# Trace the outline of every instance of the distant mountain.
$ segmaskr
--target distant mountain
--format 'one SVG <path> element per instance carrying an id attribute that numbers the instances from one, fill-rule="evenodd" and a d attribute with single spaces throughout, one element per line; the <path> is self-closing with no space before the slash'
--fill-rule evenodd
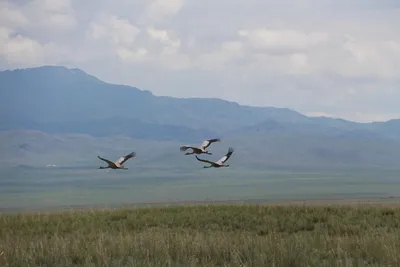
<path id="1" fill-rule="evenodd" d="M 269 118 L 274 118 L 283 121 L 301 120 L 306 117 L 299 113 L 288 109 L 249 107 L 218 99 L 187 99 L 157 96 L 152 95 L 149 91 L 140 90 L 134 87 L 110 84 L 101 81 L 79 70 L 60 67 L 46 66 L 35 68 L 0 72 L 0 80 L 2 96 L 0 100 L 1 121 L 4 129 L 19 127 L 29 128 L 40 123 L 58 123 L 110 119 L 115 117 L 139 120 L 141 122 L 190 127 L 194 129 L 202 129 L 207 128 L 213 132 L 220 133 L 261 122 Z"/>
<path id="2" fill-rule="evenodd" d="M 387 122 L 359 123 L 324 117 L 308 117 L 290 109 L 282 108 L 245 106 L 219 99 L 181 98 L 154 96 L 151 92 L 132 87 L 106 83 L 78 69 L 70 69 L 63 67 L 46 66 L 36 68 L 22 69 L 0 72 L 0 147 L 5 154 L 0 156 L 0 165 L 5 162 L 18 165 L 43 164 L 50 160 L 55 161 L 47 164 L 89 164 L 96 153 L 115 153 L 115 156 L 132 149 L 141 149 L 143 164 L 173 166 L 199 165 L 181 154 L 178 146 L 183 143 L 197 145 L 207 137 L 222 137 L 224 142 L 213 145 L 212 149 L 215 153 L 210 157 L 217 159 L 226 152 L 228 146 L 233 146 L 236 150 L 233 162 L 247 168 L 269 168 L 275 166 L 326 166 L 372 166 L 397 168 L 400 155 L 400 120 L 391 120 Z"/>
<path id="3" fill-rule="evenodd" d="M 33 129 L 55 134 L 66 133 L 70 133 L 89 134 L 95 137 L 100 137 L 120 135 L 141 139 L 160 140 L 166 141 L 171 140 L 178 140 L 188 142 L 192 140 L 202 140 L 216 135 L 216 133 L 206 129 L 194 129 L 186 126 L 172 125 L 157 123 L 144 122 L 137 119 L 131 118 L 113 117 L 113 118 L 72 121 L 60 122 L 53 122 L 39 123 L 32 121 L 25 121 L 23 120 L 14 122 L 7 120 L 3 120 L 3 122 L 0 126 L 0 130 L 20 130 Z"/>

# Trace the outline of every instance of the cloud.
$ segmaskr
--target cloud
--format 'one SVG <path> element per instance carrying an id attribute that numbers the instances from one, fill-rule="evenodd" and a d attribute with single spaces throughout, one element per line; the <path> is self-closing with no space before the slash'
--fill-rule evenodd
<path id="1" fill-rule="evenodd" d="M 117 54 L 119 58 L 123 61 L 130 61 L 139 62 L 143 60 L 144 60 L 148 53 L 148 52 L 145 48 L 141 48 L 134 50 L 129 49 L 125 48 L 120 48 L 117 50 Z"/>
<path id="2" fill-rule="evenodd" d="M 338 75 L 344 77 L 355 77 L 362 78 L 366 77 L 383 78 L 394 78 L 398 77 L 400 73 L 400 69 L 397 63 L 400 59 L 400 40 L 387 39 L 385 40 L 367 40 L 359 39 L 349 34 L 344 33 L 338 34 L 331 34 L 320 32 L 276 31 L 263 29 L 257 29 L 253 30 L 239 30 L 238 35 L 246 39 L 244 43 L 247 47 L 247 55 L 253 58 L 251 62 L 256 65 L 259 70 L 267 61 L 274 62 L 273 66 L 277 73 L 325 75 L 323 74 Z"/>
<path id="3" fill-rule="evenodd" d="M 37 30 L 68 31 L 73 30 L 77 25 L 77 21 L 75 17 L 75 12 L 69 0 L 33 0 L 20 7 L 32 23 L 31 27 Z"/>
<path id="4" fill-rule="evenodd" d="M 184 4 L 184 0 L 152 0 L 150 4 L 148 6 L 146 10 L 144 15 L 145 19 L 146 19 L 152 22 L 159 22 L 168 18 L 169 18 L 179 12 L 181 8 L 182 8 Z"/>
<path id="5" fill-rule="evenodd" d="M 163 29 L 159 29 L 152 26 L 146 28 L 142 28 L 125 18 L 121 18 L 114 16 L 100 16 L 96 21 L 91 23 L 89 30 L 87 34 L 92 39 L 110 43 L 109 53 L 114 54 L 120 62 L 128 64 L 150 64 L 152 67 L 157 68 L 176 70 L 186 68 L 189 63 L 179 52 L 181 45 L 180 39 L 175 35 L 173 31 Z"/>
<path id="6" fill-rule="evenodd" d="M 308 51 L 316 47 L 316 46 L 326 44 L 328 41 L 328 34 L 321 32 L 313 32 L 309 33 L 290 30 L 272 30 L 261 28 L 262 29 L 244 30 L 239 30 L 238 35 L 245 38 L 252 47 L 254 49 L 259 50 L 263 52 L 275 54 L 301 52 Z"/>
<path id="7" fill-rule="evenodd" d="M 0 58 L 3 58 L 8 66 L 20 66 L 31 67 L 45 64 L 52 63 L 52 58 L 57 56 L 61 58 L 65 56 L 65 48 L 61 47 L 57 47 L 57 45 L 51 42 L 42 44 L 35 40 L 21 35 L 9 30 L 9 29 L 0 27 Z"/>
<path id="8" fill-rule="evenodd" d="M 2 67 L 28 67 L 37 66 L 43 64 L 54 63 L 63 59 L 66 55 L 68 50 L 64 45 L 60 45 L 50 38 L 45 38 L 48 40 L 38 40 L 34 35 L 40 35 L 40 32 L 51 30 L 51 29 L 59 31 L 68 30 L 72 29 L 77 24 L 73 15 L 73 10 L 68 0 L 36 0 L 18 5 L 10 1 L 0 3 L 0 57 L 4 62 Z"/>
<path id="9" fill-rule="evenodd" d="M 107 41 L 115 45 L 120 46 L 128 46 L 133 44 L 137 36 L 140 32 L 140 29 L 134 25 L 130 23 L 129 19 L 119 18 L 115 16 L 110 16 L 106 17 L 101 15 L 97 22 L 94 22 L 90 25 L 89 34 L 94 39 L 101 41 Z"/>
<path id="10" fill-rule="evenodd" d="M 1 50 L 0 55 L 6 59 L 11 64 L 15 63 L 19 64 L 23 63 L 29 66 L 35 65 L 42 58 L 43 50 L 43 46 L 37 42 L 31 39 L 18 35 L 10 39 L 10 32 L 5 29 L 0 30 L 1 34 Z"/>
<path id="11" fill-rule="evenodd" d="M 400 59 L 400 41 L 389 40 L 391 39 L 377 41 L 373 40 L 366 41 L 362 41 L 352 38 L 343 43 L 343 50 L 347 52 L 349 56 L 345 62 L 346 64 L 341 64 L 340 67 L 339 74 L 362 77 L 394 78 L 399 77 L 400 71 L 400 67 L 398 63 Z"/>
<path id="12" fill-rule="evenodd" d="M 0 2 L 0 24 L 1 68 L 22 67 L 47 62 L 53 64 L 66 64 L 83 69 L 106 81 L 128 84 L 153 91 L 156 95 L 168 95 L 188 97 L 219 97 L 249 105 L 287 107 L 311 114 L 318 112 L 360 120 L 388 118 L 400 113 L 396 99 L 400 99 L 400 33 L 397 26 L 400 22 L 400 3 L 395 0 L 371 1 L 319 0 L 252 0 L 186 1 L 182 0 L 114 1 L 98 0 L 95 5 L 90 1 L 68 0 L 9 1 Z"/>
<path id="13" fill-rule="evenodd" d="M 23 27 L 29 24 L 28 20 L 25 16 L 17 7 L 12 4 L 8 2 L 0 2 L 0 25 L 3 27 L 16 28 Z"/>
<path id="14" fill-rule="evenodd" d="M 181 44 L 181 42 L 179 38 L 175 38 L 171 37 L 171 33 L 165 30 L 159 30 L 152 27 L 148 27 L 147 32 L 151 38 L 155 40 L 160 42 L 162 45 L 162 54 L 176 54 L 180 48 Z"/>

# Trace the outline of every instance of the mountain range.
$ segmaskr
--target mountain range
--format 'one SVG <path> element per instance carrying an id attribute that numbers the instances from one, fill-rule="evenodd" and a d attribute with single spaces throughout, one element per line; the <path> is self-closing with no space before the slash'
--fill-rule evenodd
<path id="1" fill-rule="evenodd" d="M 0 165 L 43 165 L 50 160 L 72 165 L 91 164 L 96 160 L 96 155 L 108 153 L 116 157 L 123 153 L 139 149 L 143 155 L 142 160 L 143 164 L 171 165 L 180 165 L 200 166 L 189 162 L 178 149 L 181 144 L 199 145 L 204 139 L 218 137 L 223 139 L 221 143 L 213 144 L 210 150 L 213 154 L 212 158 L 216 160 L 231 146 L 236 150 L 232 162 L 244 168 L 264 169 L 277 167 L 344 168 L 351 166 L 364 167 L 397 168 L 400 156 L 400 120 L 392 120 L 385 122 L 361 123 L 324 117 L 309 117 L 291 109 L 283 108 L 246 106 L 220 99 L 202 98 L 179 98 L 163 96 L 155 96 L 151 92 L 134 87 L 107 83 L 79 69 L 71 69 L 59 66 L 41 66 L 43 67 L 9 70 L 0 72 L 0 149 Z"/>

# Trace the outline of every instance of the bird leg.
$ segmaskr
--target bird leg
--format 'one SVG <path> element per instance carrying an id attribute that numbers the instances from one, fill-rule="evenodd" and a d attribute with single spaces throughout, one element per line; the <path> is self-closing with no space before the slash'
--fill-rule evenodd
<path id="1" fill-rule="evenodd" d="M 101 169 L 106 169 L 110 167 L 105 167 L 101 166 L 101 167 L 98 168 Z"/>
<path id="2" fill-rule="evenodd" d="M 211 168 L 212 166 L 213 165 L 209 166 L 205 166 L 202 168 Z"/>
<path id="3" fill-rule="evenodd" d="M 209 150 L 204 149 L 201 149 L 201 152 L 199 153 L 211 155 L 213 154 L 208 151 Z"/>

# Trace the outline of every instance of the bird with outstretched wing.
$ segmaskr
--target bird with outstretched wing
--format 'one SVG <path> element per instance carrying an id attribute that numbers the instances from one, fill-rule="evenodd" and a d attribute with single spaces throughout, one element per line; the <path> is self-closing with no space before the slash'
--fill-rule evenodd
<path id="1" fill-rule="evenodd" d="M 99 167 L 99 169 L 105 169 L 109 168 L 114 169 L 123 169 L 127 170 L 129 168 L 125 168 L 123 165 L 127 160 L 136 156 L 136 154 L 135 152 L 131 152 L 130 154 L 120 157 L 117 161 L 113 162 L 107 159 L 103 158 L 99 156 L 97 157 L 100 159 L 106 162 L 109 165 L 106 167 Z"/>
<path id="2" fill-rule="evenodd" d="M 215 162 L 203 159 L 201 159 L 196 156 L 195 156 L 198 161 L 204 162 L 210 164 L 210 166 L 205 166 L 202 168 L 209 168 L 213 167 L 217 168 L 222 167 L 229 167 L 229 165 L 225 165 L 225 162 L 230 158 L 234 151 L 234 149 L 233 148 L 229 148 L 228 152 L 222 158 Z"/>
<path id="3" fill-rule="evenodd" d="M 190 152 L 185 153 L 185 155 L 198 154 L 205 154 L 212 155 L 212 153 L 208 152 L 207 149 L 212 143 L 222 141 L 218 138 L 213 138 L 215 139 L 210 139 L 203 141 L 203 143 L 199 146 L 201 147 L 185 146 L 181 146 L 180 149 L 181 151 L 185 151 L 189 149 L 193 150 Z"/>

